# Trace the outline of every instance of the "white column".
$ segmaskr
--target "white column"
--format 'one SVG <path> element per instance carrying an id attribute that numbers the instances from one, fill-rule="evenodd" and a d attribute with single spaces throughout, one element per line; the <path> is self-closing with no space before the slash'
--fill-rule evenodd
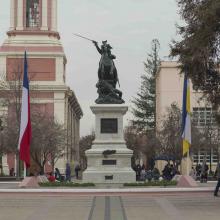
<path id="1" fill-rule="evenodd" d="M 5 175 L 9 175 L 9 169 L 7 161 L 7 155 L 4 155 L 2 158 L 3 172 Z"/>
<path id="2" fill-rule="evenodd" d="M 63 92 L 56 92 L 58 93 L 54 93 L 54 115 L 55 119 L 59 122 L 57 123 L 64 124 L 65 120 L 64 122 L 65 108 L 65 93 Z"/>
<path id="3" fill-rule="evenodd" d="M 11 0 L 10 7 L 10 30 L 14 30 L 15 26 L 15 0 Z"/>
<path id="4" fill-rule="evenodd" d="M 51 30 L 53 31 L 57 31 L 57 0 L 53 0 L 52 3 L 52 12 L 51 15 L 52 13 Z"/>
<path id="5" fill-rule="evenodd" d="M 17 0 L 17 28 L 15 29 L 19 30 L 23 30 L 24 29 L 23 24 L 23 0 Z"/>
<path id="6" fill-rule="evenodd" d="M 48 17 L 48 0 L 42 0 L 42 25 L 41 30 L 48 30 L 48 21 L 47 23 Z"/>

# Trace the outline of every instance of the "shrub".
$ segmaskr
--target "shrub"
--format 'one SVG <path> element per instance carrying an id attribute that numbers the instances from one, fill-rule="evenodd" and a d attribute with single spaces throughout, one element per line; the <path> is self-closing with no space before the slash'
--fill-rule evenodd
<path id="1" fill-rule="evenodd" d="M 134 186 L 138 187 L 143 186 L 165 186 L 163 187 L 170 186 L 175 186 L 177 185 L 177 181 L 171 181 L 164 180 L 160 181 L 155 181 L 143 182 L 139 183 L 141 182 L 133 183 L 125 183 L 124 186 Z"/>
<path id="2" fill-rule="evenodd" d="M 66 182 L 43 182 L 45 183 L 40 183 L 38 184 L 42 187 L 93 187 L 96 185 L 93 183 L 82 183 Z"/>

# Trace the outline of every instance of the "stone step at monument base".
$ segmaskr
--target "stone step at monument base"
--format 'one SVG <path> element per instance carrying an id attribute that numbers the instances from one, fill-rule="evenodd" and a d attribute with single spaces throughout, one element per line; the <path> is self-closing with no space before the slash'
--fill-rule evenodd
<path id="1" fill-rule="evenodd" d="M 107 184 L 105 185 L 112 184 L 116 184 L 131 183 L 135 182 L 136 177 L 135 174 L 135 173 L 132 169 L 128 170 L 114 170 L 116 169 L 110 170 L 102 170 L 98 169 L 100 170 L 86 170 L 83 174 L 83 182 L 91 182 L 97 184 Z"/>

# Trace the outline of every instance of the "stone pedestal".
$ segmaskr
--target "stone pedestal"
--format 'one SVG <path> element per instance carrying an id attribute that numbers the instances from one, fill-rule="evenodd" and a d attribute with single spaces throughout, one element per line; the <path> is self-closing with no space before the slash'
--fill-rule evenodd
<path id="1" fill-rule="evenodd" d="M 123 117 L 129 108 L 125 105 L 119 104 L 98 104 L 90 107 L 95 116 L 95 135 L 96 137 L 94 141 L 91 149 L 86 151 L 87 161 L 87 169 L 83 173 L 83 181 L 85 182 L 102 183 L 123 183 L 134 182 L 136 181 L 136 177 L 135 173 L 131 167 L 131 157 L 133 152 L 127 148 L 123 135 Z"/>
<path id="2" fill-rule="evenodd" d="M 181 162 L 181 174 L 184 175 L 189 175 L 189 173 L 192 167 L 193 163 L 191 157 L 184 157 Z"/>

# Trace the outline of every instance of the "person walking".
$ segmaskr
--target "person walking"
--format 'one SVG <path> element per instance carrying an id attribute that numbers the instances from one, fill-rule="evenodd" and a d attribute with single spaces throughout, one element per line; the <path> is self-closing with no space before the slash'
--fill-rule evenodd
<path id="1" fill-rule="evenodd" d="M 79 172 L 81 169 L 79 163 L 76 163 L 75 167 L 75 171 L 76 179 L 79 179 Z"/>
<path id="2" fill-rule="evenodd" d="M 70 164 L 68 163 L 66 163 L 66 173 L 65 171 L 66 177 L 66 181 L 69 181 L 70 183 L 71 179 L 71 171 Z"/>
<path id="3" fill-rule="evenodd" d="M 189 171 L 189 176 L 191 176 L 195 181 L 196 179 L 196 171 L 194 167 L 192 167 L 190 173 Z"/>
<path id="4" fill-rule="evenodd" d="M 214 196 L 218 196 L 218 192 L 220 187 L 220 161 L 217 166 L 215 176 L 216 174 L 217 180 L 217 184 L 214 192 Z"/>

